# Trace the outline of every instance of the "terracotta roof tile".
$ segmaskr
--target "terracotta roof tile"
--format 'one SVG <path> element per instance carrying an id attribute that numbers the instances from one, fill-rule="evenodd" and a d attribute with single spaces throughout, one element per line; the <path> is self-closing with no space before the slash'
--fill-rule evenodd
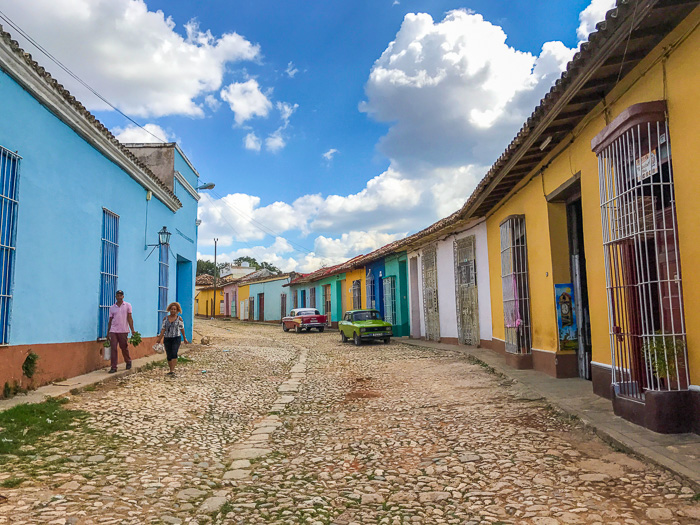
<path id="1" fill-rule="evenodd" d="M 153 182 L 164 190 L 178 205 L 182 206 L 181 202 L 167 185 L 161 180 L 127 148 L 120 143 L 113 134 L 68 91 L 65 87 L 52 77 L 48 71 L 34 60 L 30 53 L 24 51 L 17 41 L 13 40 L 10 34 L 4 31 L 3 26 L 0 24 L 0 41 L 9 47 L 13 53 L 22 59 L 47 85 L 67 102 L 76 112 L 90 123 L 95 130 L 109 140 L 113 146 L 117 149 L 150 178 Z"/>

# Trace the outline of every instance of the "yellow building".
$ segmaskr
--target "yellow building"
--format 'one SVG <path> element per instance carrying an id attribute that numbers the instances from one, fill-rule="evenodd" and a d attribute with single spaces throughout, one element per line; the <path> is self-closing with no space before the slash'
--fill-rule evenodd
<path id="1" fill-rule="evenodd" d="M 343 293 L 345 295 L 344 308 L 343 312 L 349 310 L 366 308 L 366 283 L 365 268 L 361 267 L 346 271 Z"/>
<path id="2" fill-rule="evenodd" d="M 696 203 L 700 188 L 697 165 L 700 69 L 700 9 L 697 2 L 673 3 L 638 0 L 617 6 L 580 49 L 567 69 L 475 191 L 460 213 L 462 217 L 486 217 L 494 349 L 503 352 L 511 366 L 537 369 L 558 377 L 590 378 L 594 392 L 612 399 L 616 414 L 660 432 L 700 432 L 700 281 L 693 271 L 700 257 L 700 222 Z"/>
<path id="3" fill-rule="evenodd" d="M 239 314 L 238 318 L 241 320 L 253 320 L 252 313 L 250 307 L 250 286 L 245 284 L 239 284 L 238 289 L 238 300 Z"/>
<path id="4" fill-rule="evenodd" d="M 215 311 L 217 316 L 224 315 L 225 310 L 222 310 L 223 295 L 224 295 L 223 289 L 219 286 L 216 290 L 216 296 L 217 300 L 215 300 L 215 295 L 214 286 L 199 289 L 195 294 L 195 304 L 194 311 L 195 315 L 199 315 L 207 317 L 213 317 Z"/>

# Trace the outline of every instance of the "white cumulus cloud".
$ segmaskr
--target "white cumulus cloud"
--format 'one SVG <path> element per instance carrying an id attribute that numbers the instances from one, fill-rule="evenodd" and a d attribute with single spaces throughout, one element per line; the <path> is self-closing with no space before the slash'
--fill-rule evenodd
<path id="1" fill-rule="evenodd" d="M 108 100 L 128 114 L 145 117 L 172 115 L 202 116 L 204 112 L 199 98 L 220 89 L 227 63 L 254 60 L 259 56 L 259 47 L 233 31 L 216 37 L 208 30 L 200 28 L 194 20 L 186 24 L 182 36 L 173 20 L 161 11 L 150 11 L 143 0 L 34 0 L 30 1 L 0 0 L 0 8 L 3 12 L 77 75 Z M 18 34 L 13 34 L 25 50 L 31 53 L 90 110 L 107 110 L 111 109 L 39 52 Z"/>
<path id="2" fill-rule="evenodd" d="M 322 156 L 326 161 L 330 162 L 333 158 L 339 152 L 336 148 L 331 148 L 326 152 L 322 154 Z"/>
<path id="3" fill-rule="evenodd" d="M 261 140 L 254 132 L 250 132 L 245 136 L 244 141 L 244 145 L 246 149 L 259 152 L 262 144 Z"/>
<path id="4" fill-rule="evenodd" d="M 124 128 L 116 127 L 113 131 L 116 138 L 122 143 L 151 143 L 176 142 L 175 136 L 168 133 L 156 124 L 148 123 L 141 127 L 131 124 Z"/>
<path id="5" fill-rule="evenodd" d="M 500 154 L 525 119 L 534 108 L 533 100 L 537 101 L 549 88 L 573 53 L 561 44 L 545 43 L 539 57 L 516 49 L 506 44 L 506 35 L 502 28 L 487 21 L 479 14 L 464 10 L 455 10 L 448 13 L 442 21 L 435 22 L 429 14 L 407 14 L 397 35 L 373 66 L 366 87 L 366 99 L 359 108 L 378 121 L 392 123 L 389 133 L 382 138 L 379 147 L 392 161 L 392 166 L 407 176 L 425 177 L 427 169 L 453 166 L 457 168 L 473 164 L 488 165 Z"/>
<path id="6" fill-rule="evenodd" d="M 291 78 L 295 78 L 294 77 L 299 71 L 294 65 L 292 61 L 290 61 L 287 66 L 286 70 L 285 71 L 287 75 Z"/>
<path id="7" fill-rule="evenodd" d="M 220 95 L 223 100 L 228 103 L 231 109 L 234 113 L 234 121 L 239 125 L 254 117 L 267 117 L 273 105 L 266 95 L 262 92 L 258 83 L 255 79 L 250 79 L 245 82 L 235 82 L 222 89 Z"/>
<path id="8" fill-rule="evenodd" d="M 592 0 L 590 5 L 588 6 L 580 13 L 579 18 L 580 24 L 577 30 L 577 36 L 580 41 L 587 41 L 589 34 L 593 32 L 597 23 L 605 19 L 605 15 L 607 12 L 615 7 L 615 0 Z"/>

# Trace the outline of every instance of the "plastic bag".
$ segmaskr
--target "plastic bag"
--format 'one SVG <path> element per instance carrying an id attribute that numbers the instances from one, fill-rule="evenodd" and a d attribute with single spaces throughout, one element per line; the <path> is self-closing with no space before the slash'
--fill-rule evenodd
<path id="1" fill-rule="evenodd" d="M 165 350 L 164 347 L 165 346 L 161 343 L 155 343 L 152 348 L 157 353 L 163 354 Z"/>
<path id="2" fill-rule="evenodd" d="M 104 360 L 109 361 L 111 358 L 111 348 L 110 346 L 107 346 L 103 347 L 103 358 Z"/>

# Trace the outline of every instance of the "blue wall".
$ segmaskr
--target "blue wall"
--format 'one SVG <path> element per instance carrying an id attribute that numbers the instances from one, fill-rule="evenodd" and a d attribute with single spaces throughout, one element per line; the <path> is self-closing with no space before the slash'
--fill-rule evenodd
<path id="1" fill-rule="evenodd" d="M 367 284 L 372 276 L 374 279 L 374 287 L 375 303 L 374 308 L 380 311 L 382 318 L 384 318 L 384 311 L 383 284 L 382 278 L 386 277 L 385 270 L 384 259 L 379 260 L 365 265 L 366 275 L 366 282 Z M 367 308 L 372 308 L 368 301 Z"/>
<path id="2" fill-rule="evenodd" d="M 134 327 L 145 337 L 157 335 L 158 254 L 144 245 L 157 243 L 157 233 L 164 225 L 172 232 L 169 283 L 169 301 L 175 300 L 177 286 L 189 287 L 186 276 L 177 277 L 177 269 L 185 270 L 187 261 L 192 262 L 190 282 L 194 281 L 196 254 L 196 200 L 182 188 L 175 189 L 184 206 L 175 214 L 154 197 L 147 202 L 146 190 L 50 112 L 4 72 L 0 72 L 0 144 L 22 156 L 19 186 L 19 203 L 16 236 L 16 254 L 10 332 L 10 345 L 88 341 L 97 339 L 101 253 L 101 234 L 103 206 L 119 216 L 118 285 L 134 308 Z M 192 332 L 192 291 L 177 291 L 188 311 L 184 317 L 188 339 Z M 196 184 L 196 176 L 181 158 L 175 167 Z"/>
<path id="3" fill-rule="evenodd" d="M 250 284 L 249 288 L 251 297 L 255 297 L 255 320 L 260 320 L 259 312 L 260 314 L 259 294 L 264 294 L 264 321 L 281 321 L 281 294 L 288 293 L 289 289 L 282 286 L 289 282 L 289 277 L 285 277 L 277 280 Z M 290 310 L 289 303 L 289 297 L 287 300 L 287 310 Z"/>

